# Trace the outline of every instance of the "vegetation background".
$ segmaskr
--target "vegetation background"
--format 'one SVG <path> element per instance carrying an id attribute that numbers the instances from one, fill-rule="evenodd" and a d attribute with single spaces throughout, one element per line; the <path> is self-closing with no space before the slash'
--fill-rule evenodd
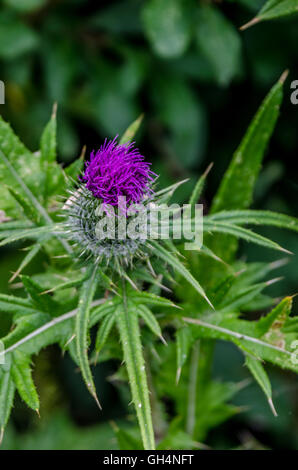
<path id="1" fill-rule="evenodd" d="M 121 134 L 132 121 L 144 112 L 144 122 L 137 139 L 139 146 L 157 173 L 161 173 L 161 186 L 189 176 L 193 183 L 211 161 L 215 164 L 208 178 L 205 204 L 206 210 L 232 155 L 262 99 L 284 70 L 290 68 L 290 75 L 285 87 L 285 98 L 277 128 L 273 136 L 256 190 L 253 207 L 278 211 L 297 216 L 297 193 L 298 107 L 290 102 L 290 82 L 298 78 L 297 46 L 298 42 L 297 16 L 261 23 L 240 33 L 239 27 L 251 19 L 265 2 L 261 0 L 194 1 L 190 0 L 103 0 L 99 2 L 80 0 L 1 0 L 0 5 L 0 78 L 6 86 L 6 105 L 1 105 L 0 112 L 30 149 L 35 149 L 54 102 L 58 103 L 58 149 L 61 163 L 68 163 L 75 159 L 86 144 L 88 155 L 93 148 L 98 148 L 104 138 Z M 100 388 L 104 411 L 99 413 L 69 357 L 62 358 L 59 350 L 54 347 L 43 351 L 37 359 L 34 376 L 41 398 L 41 423 L 20 400 L 16 403 L 2 448 L 34 449 L 111 448 L 117 444 L 109 421 L 118 420 L 127 415 L 126 401 L 116 387 L 105 381 L 115 370 L 113 363 L 100 364 L 95 370 L 96 386 Z M 291 374 L 272 369 L 270 375 L 279 416 L 275 419 L 266 405 L 261 390 L 253 383 L 238 395 L 235 404 L 245 407 L 242 413 L 210 433 L 206 442 L 213 447 L 228 448 L 242 445 L 248 447 L 297 448 L 298 405 L 297 396 L 297 379 Z M 240 355 L 232 345 L 221 343 L 217 346 L 214 375 L 225 380 L 247 379 L 248 373 L 242 366 Z M 279 271 L 286 279 L 271 287 L 274 297 L 297 292 L 297 257 L 293 256 L 290 263 Z M 0 291 L 7 292 L 7 280 L 19 264 L 20 254 L 6 248 L 0 252 Z M 270 229 L 270 237 L 297 254 L 297 234 Z M 247 244 L 244 251 L 250 260 L 272 260 L 272 252 Z M 179 190 L 178 198 L 187 200 L 192 188 L 191 183 Z M 208 3 L 208 10 L 200 11 L 200 5 Z M 1 318 L 0 333 L 6 328 Z M 36 269 L 41 261 L 36 259 Z"/>

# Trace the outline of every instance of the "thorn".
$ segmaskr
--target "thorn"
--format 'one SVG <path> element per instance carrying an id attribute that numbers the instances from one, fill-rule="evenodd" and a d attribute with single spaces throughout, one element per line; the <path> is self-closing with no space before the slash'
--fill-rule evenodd
<path id="1" fill-rule="evenodd" d="M 148 267 L 153 277 L 156 278 L 157 276 L 155 272 L 149 259 L 148 257 L 147 260 L 146 259 Z"/>
<path id="2" fill-rule="evenodd" d="M 205 294 L 204 293 L 203 298 L 205 298 L 205 299 L 212 309 L 215 310 L 215 308 L 211 302 Z"/>
<path id="3" fill-rule="evenodd" d="M 276 411 L 275 407 L 273 403 L 272 398 L 268 398 L 268 402 L 272 412 L 275 417 L 279 416 L 278 415 Z"/>
<path id="4" fill-rule="evenodd" d="M 289 263 L 289 258 L 282 258 L 282 259 L 275 261 L 269 264 L 270 268 L 273 269 L 277 269 Z"/>
<path id="5" fill-rule="evenodd" d="M 211 162 L 205 171 L 202 176 L 205 178 L 207 177 L 212 168 L 214 164 L 214 162 Z"/>
<path id="6" fill-rule="evenodd" d="M 269 286 L 284 279 L 284 277 L 278 277 L 276 278 L 275 278 L 265 282 L 266 286 Z"/>
<path id="7" fill-rule="evenodd" d="M 94 398 L 97 405 L 100 410 L 102 410 L 102 407 L 95 392 L 93 390 L 91 393 L 93 397 Z"/>
<path id="8" fill-rule="evenodd" d="M 51 118 L 54 119 L 52 118 L 56 118 L 57 112 L 57 102 L 54 102 L 52 110 L 52 114 Z"/>
<path id="9" fill-rule="evenodd" d="M 261 21 L 260 18 L 256 17 L 254 18 L 239 28 L 240 31 L 243 31 L 256 24 L 260 22 Z"/>
<path id="10" fill-rule="evenodd" d="M 294 253 L 282 247 L 278 248 L 281 249 L 279 250 L 288 254 L 293 255 Z"/>
<path id="11" fill-rule="evenodd" d="M 45 295 L 50 293 L 54 291 L 55 289 L 55 287 L 52 288 L 47 290 L 40 293 L 39 295 Z"/>
<path id="12" fill-rule="evenodd" d="M 161 334 L 159 337 L 163 344 L 167 346 L 168 346 L 168 345 L 165 339 Z"/>
<path id="13" fill-rule="evenodd" d="M 0 445 L 1 445 L 3 440 L 4 434 L 4 427 L 1 427 L 0 434 Z"/>
<path id="14" fill-rule="evenodd" d="M 86 148 L 87 148 L 85 144 L 82 148 L 81 153 L 79 157 L 79 159 L 80 159 L 84 160 L 86 152 Z"/>
<path id="15" fill-rule="evenodd" d="M 176 377 L 176 385 L 178 385 L 180 379 L 181 373 L 181 368 L 180 366 L 177 370 Z"/>
<path id="16" fill-rule="evenodd" d="M 238 389 L 238 391 L 239 391 L 250 385 L 253 381 L 252 378 L 247 378 L 241 381 L 236 384 Z"/>
<path id="17" fill-rule="evenodd" d="M 73 334 L 67 341 L 64 346 L 63 349 L 67 349 L 66 348 L 73 340 L 76 336 L 76 334 Z"/>
<path id="18" fill-rule="evenodd" d="M 183 310 L 183 307 L 180 306 L 175 304 L 176 303 L 171 303 L 171 305 L 173 308 L 177 308 L 178 309 Z"/>
<path id="19" fill-rule="evenodd" d="M 9 279 L 9 283 L 13 282 L 20 273 L 20 270 L 17 270 L 17 271 L 13 273 L 12 277 Z"/>
<path id="20" fill-rule="evenodd" d="M 282 85 L 286 80 L 289 74 L 289 70 L 287 69 L 286 69 L 281 76 L 279 80 L 279 81 Z"/>
<path id="21" fill-rule="evenodd" d="M 35 410 L 39 418 L 40 418 L 40 413 L 38 409 Z"/>
<path id="22" fill-rule="evenodd" d="M 294 298 L 298 295 L 298 293 L 296 293 L 290 296 L 286 296 L 292 300 Z"/>

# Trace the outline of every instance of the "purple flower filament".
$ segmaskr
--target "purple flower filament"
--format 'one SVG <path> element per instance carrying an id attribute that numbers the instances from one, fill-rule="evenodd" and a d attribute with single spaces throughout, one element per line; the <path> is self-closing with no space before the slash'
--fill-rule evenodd
<path id="1" fill-rule="evenodd" d="M 116 136 L 111 142 L 105 139 L 104 143 L 99 150 L 91 153 L 90 161 L 86 163 L 86 167 L 82 179 L 86 184 L 87 189 L 90 190 L 95 197 L 101 199 L 104 204 L 108 204 L 113 206 L 117 206 L 119 196 L 126 197 L 127 208 L 130 204 L 141 202 L 145 195 L 148 195 L 153 192 L 151 186 L 156 176 L 150 169 L 150 163 L 144 161 L 144 157 L 140 153 L 138 149 L 134 147 L 134 143 L 128 143 L 123 145 L 117 144 Z"/>

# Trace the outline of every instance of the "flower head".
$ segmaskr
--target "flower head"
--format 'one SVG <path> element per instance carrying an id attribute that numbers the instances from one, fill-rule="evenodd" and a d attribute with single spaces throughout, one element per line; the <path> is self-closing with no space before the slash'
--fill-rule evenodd
<path id="1" fill-rule="evenodd" d="M 86 184 L 86 188 L 97 198 L 101 199 L 104 204 L 117 205 L 119 196 L 126 197 L 126 204 L 139 203 L 145 195 L 149 195 L 152 191 L 151 186 L 156 176 L 150 169 L 150 163 L 144 161 L 144 157 L 140 153 L 138 149 L 134 148 L 134 143 L 122 144 L 117 144 L 116 137 L 111 142 L 105 139 L 104 143 L 99 150 L 91 153 L 90 161 L 86 163 L 86 167 L 82 179 Z"/>

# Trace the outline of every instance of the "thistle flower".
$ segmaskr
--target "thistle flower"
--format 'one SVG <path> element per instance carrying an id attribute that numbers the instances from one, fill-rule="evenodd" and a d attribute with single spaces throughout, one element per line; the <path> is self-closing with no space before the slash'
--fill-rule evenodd
<path id="1" fill-rule="evenodd" d="M 150 163 L 144 161 L 144 157 L 140 153 L 138 149 L 134 148 L 134 143 L 130 143 L 123 145 L 117 143 L 116 136 L 111 142 L 105 139 L 104 143 L 97 152 L 92 151 L 90 161 L 86 163 L 86 166 L 82 181 L 86 183 L 86 188 L 92 193 L 94 197 L 101 199 L 103 203 L 108 204 L 113 206 L 117 206 L 119 196 L 126 197 L 127 205 L 141 202 L 145 195 L 149 195 L 152 191 L 151 186 L 156 176 L 150 169 Z"/>
<path id="2" fill-rule="evenodd" d="M 79 178 L 80 182 L 76 188 L 71 191 L 71 195 L 64 207 L 67 214 L 67 226 L 69 237 L 77 246 L 81 254 L 86 254 L 99 260 L 104 259 L 108 261 L 114 257 L 122 264 L 129 264 L 135 256 L 141 257 L 144 253 L 145 240 L 141 238 L 135 239 L 113 239 L 107 235 L 104 239 L 98 237 L 96 227 L 102 216 L 98 211 L 99 206 L 103 207 L 112 206 L 116 209 L 114 214 L 119 215 L 116 206 L 120 207 L 121 197 L 126 199 L 126 208 L 121 207 L 121 215 L 130 218 L 128 208 L 135 204 L 145 204 L 154 197 L 152 185 L 157 175 L 150 170 L 150 163 L 144 161 L 144 157 L 140 154 L 139 150 L 135 148 L 133 142 L 123 145 L 117 144 L 116 137 L 111 141 L 106 140 L 97 152 L 92 151 L 90 161 L 86 165 L 83 176 Z"/>

